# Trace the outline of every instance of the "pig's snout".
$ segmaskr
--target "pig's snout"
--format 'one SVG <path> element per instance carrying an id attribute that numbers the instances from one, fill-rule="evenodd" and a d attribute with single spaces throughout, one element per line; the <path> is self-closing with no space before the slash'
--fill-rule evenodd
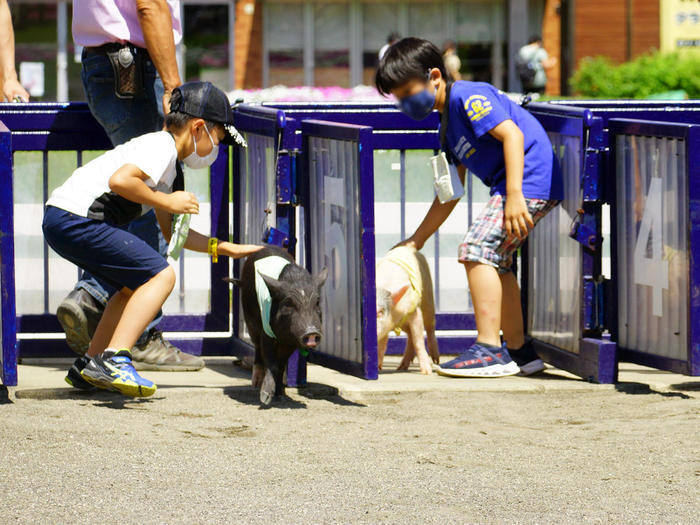
<path id="1" fill-rule="evenodd" d="M 317 332 L 308 332 L 302 336 L 302 342 L 305 347 L 309 348 L 313 348 L 317 347 L 321 340 L 321 334 Z"/>

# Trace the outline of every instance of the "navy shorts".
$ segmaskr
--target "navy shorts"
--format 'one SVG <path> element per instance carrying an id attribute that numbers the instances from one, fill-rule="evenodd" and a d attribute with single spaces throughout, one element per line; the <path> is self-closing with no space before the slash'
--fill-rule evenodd
<path id="1" fill-rule="evenodd" d="M 166 259 L 145 242 L 131 233 L 105 222 L 80 216 L 53 206 L 46 206 L 42 229 L 48 245 L 62 257 L 118 289 L 127 288 L 133 291 L 169 266 Z"/>

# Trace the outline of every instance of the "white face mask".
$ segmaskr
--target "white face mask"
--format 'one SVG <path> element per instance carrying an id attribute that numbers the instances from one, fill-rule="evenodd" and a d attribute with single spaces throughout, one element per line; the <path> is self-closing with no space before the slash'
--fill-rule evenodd
<path id="1" fill-rule="evenodd" d="M 218 156 L 219 150 L 219 145 L 215 144 L 205 124 L 204 128 L 212 144 L 212 151 L 207 155 L 203 157 L 197 154 L 197 146 L 193 134 L 194 151 L 183 160 L 184 164 L 191 169 L 202 169 L 211 166 Z"/>

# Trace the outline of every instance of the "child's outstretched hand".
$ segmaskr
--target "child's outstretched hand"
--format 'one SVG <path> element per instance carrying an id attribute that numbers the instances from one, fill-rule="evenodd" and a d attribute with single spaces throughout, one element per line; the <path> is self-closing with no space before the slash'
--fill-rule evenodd
<path id="1" fill-rule="evenodd" d="M 185 191 L 176 191 L 169 195 L 169 203 L 170 207 L 167 211 L 174 214 L 199 214 L 199 206 L 197 198 L 193 193 Z"/>
<path id="2" fill-rule="evenodd" d="M 236 259 L 245 257 L 254 253 L 264 248 L 264 246 L 260 245 L 236 244 L 229 242 L 222 242 L 218 244 L 218 254 L 224 256 Z"/>
<path id="3" fill-rule="evenodd" d="M 516 236 L 521 239 L 525 238 L 534 226 L 533 220 L 530 214 L 523 194 L 521 192 L 517 194 L 509 194 L 506 198 L 504 212 L 504 228 L 508 236 Z"/>

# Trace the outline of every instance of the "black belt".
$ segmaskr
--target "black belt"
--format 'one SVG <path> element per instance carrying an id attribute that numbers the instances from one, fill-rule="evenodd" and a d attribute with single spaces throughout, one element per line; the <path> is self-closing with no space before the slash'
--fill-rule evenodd
<path id="1" fill-rule="evenodd" d="M 120 43 L 106 43 L 99 46 L 89 47 L 84 47 L 84 52 L 86 56 L 97 55 L 106 55 L 107 53 L 116 52 L 123 48 L 127 47 L 136 52 L 135 54 L 140 54 L 146 57 L 148 56 L 148 51 L 144 48 L 139 47 L 129 43 L 122 44 Z"/>

